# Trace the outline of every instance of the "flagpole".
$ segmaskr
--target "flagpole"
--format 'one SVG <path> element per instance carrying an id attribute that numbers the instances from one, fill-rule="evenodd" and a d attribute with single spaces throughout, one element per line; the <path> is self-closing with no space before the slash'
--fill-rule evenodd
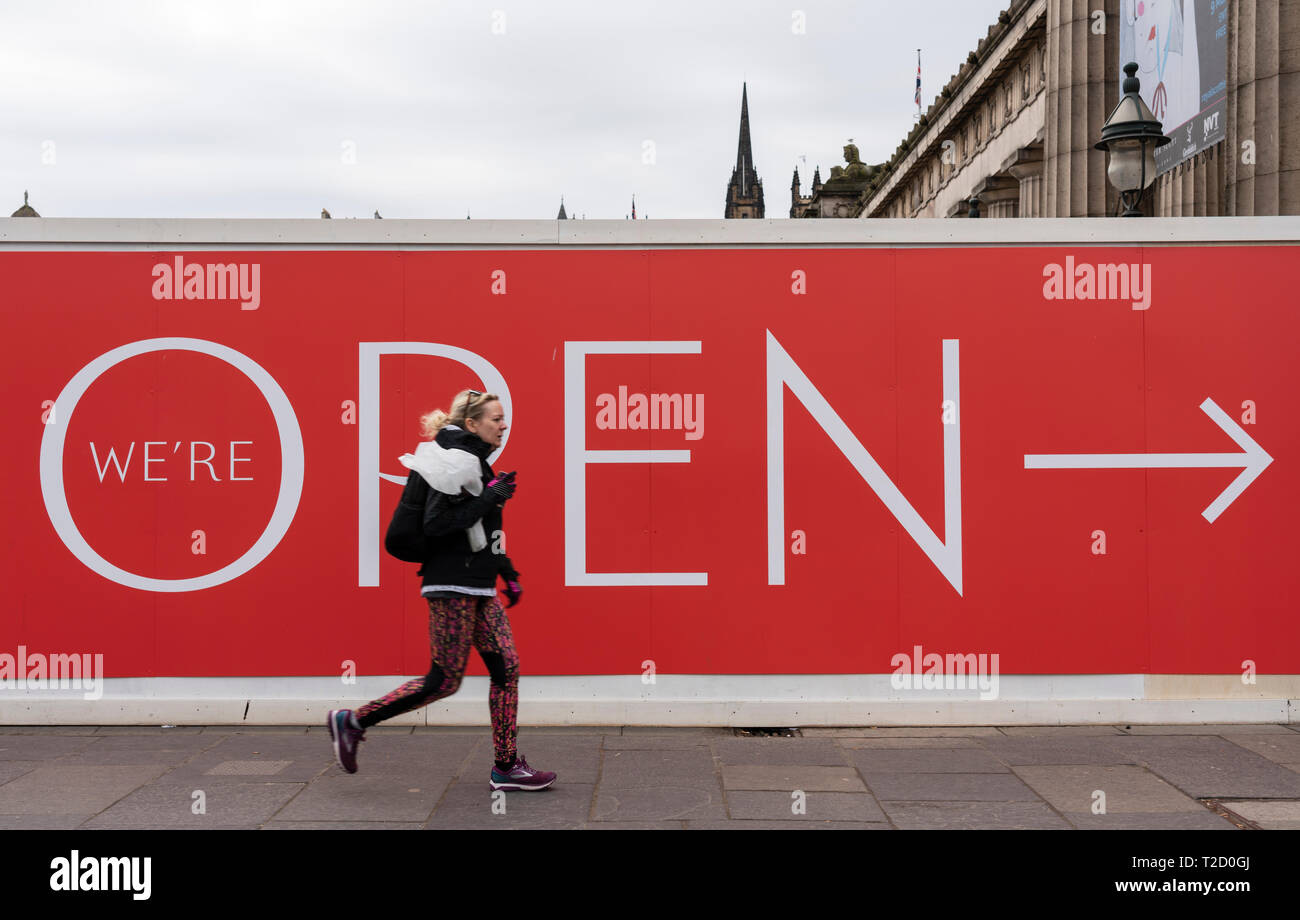
<path id="1" fill-rule="evenodd" d="M 921 102 L 921 48 L 917 49 L 918 56 L 916 82 L 915 95 L 915 103 L 917 107 L 917 112 L 913 119 L 919 121 L 922 115 Z"/>

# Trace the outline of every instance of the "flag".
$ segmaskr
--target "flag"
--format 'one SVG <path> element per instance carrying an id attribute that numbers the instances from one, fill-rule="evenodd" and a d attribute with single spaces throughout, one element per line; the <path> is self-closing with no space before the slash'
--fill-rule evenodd
<path id="1" fill-rule="evenodd" d="M 918 49 L 918 60 L 915 93 L 915 103 L 919 109 L 921 105 L 921 66 L 920 49 Z"/>
<path id="2" fill-rule="evenodd" d="M 635 200 L 633 195 L 632 200 L 631 219 L 636 219 Z"/>

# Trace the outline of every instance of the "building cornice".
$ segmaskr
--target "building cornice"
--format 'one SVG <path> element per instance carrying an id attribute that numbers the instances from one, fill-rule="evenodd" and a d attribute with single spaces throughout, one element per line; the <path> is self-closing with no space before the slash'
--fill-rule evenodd
<path id="1" fill-rule="evenodd" d="M 1018 59 L 1026 47 L 1038 39 L 1040 31 L 1045 33 L 1047 0 L 1029 0 L 985 49 L 975 68 L 967 68 L 964 78 L 959 74 L 956 85 L 950 84 L 951 94 L 944 103 L 936 102 L 926 114 L 926 125 L 924 130 L 916 134 L 903 157 L 889 170 L 880 186 L 871 193 L 860 213 L 867 218 L 882 209 L 899 189 L 909 181 L 923 160 L 932 155 L 932 150 L 954 126 L 965 118 L 988 93 L 987 85 L 1003 74 L 1010 63 Z"/>

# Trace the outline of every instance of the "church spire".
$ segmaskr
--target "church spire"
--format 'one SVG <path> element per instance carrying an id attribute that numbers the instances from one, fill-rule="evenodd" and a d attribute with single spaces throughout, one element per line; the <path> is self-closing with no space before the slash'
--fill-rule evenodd
<path id="1" fill-rule="evenodd" d="M 747 106 L 747 83 L 742 83 L 742 101 L 736 169 L 740 182 L 740 195 L 751 195 L 749 176 L 754 172 L 750 133 L 749 118 Z"/>
<path id="2" fill-rule="evenodd" d="M 747 100 L 747 83 L 742 83 L 742 102 L 736 164 L 728 188 L 726 206 L 724 212 L 724 218 L 764 218 L 764 210 L 762 184 L 754 166 Z"/>

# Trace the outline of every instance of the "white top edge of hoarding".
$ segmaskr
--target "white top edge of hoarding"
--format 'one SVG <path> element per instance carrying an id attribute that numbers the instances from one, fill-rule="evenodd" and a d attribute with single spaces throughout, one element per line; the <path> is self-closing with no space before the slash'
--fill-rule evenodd
<path id="1" fill-rule="evenodd" d="M 1194 243 L 1229 245 L 1300 244 L 1300 216 L 1245 217 L 988 219 L 566 220 L 530 221 L 524 220 L 220 219 L 0 218 L 0 251 L 30 250 L 329 249 L 642 249 L 789 248 L 793 247 L 894 248 L 970 246 L 1052 246 L 1075 244 L 1092 246 L 1179 245 Z"/>

